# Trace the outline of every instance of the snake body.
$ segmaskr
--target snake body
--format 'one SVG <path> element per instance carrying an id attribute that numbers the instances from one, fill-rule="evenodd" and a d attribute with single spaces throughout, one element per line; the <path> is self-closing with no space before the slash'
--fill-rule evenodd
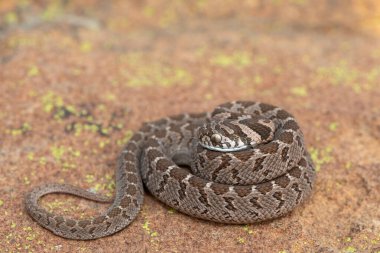
<path id="1" fill-rule="evenodd" d="M 282 216 L 292 210 L 311 194 L 315 177 L 315 170 L 304 143 L 304 137 L 294 117 L 284 109 L 264 103 L 245 101 L 236 101 L 219 105 L 212 113 L 184 114 L 169 117 L 145 124 L 129 140 L 119 157 L 116 172 L 116 195 L 107 211 L 97 217 L 77 220 L 48 212 L 38 205 L 38 200 L 44 195 L 58 192 L 71 194 L 100 202 L 110 202 L 110 199 L 71 185 L 49 184 L 35 188 L 27 194 L 25 201 L 26 210 L 37 223 L 59 236 L 71 239 L 84 240 L 95 239 L 113 234 L 129 225 L 137 215 L 142 205 L 144 192 L 143 185 L 157 198 L 167 205 L 189 215 L 199 218 L 223 223 L 242 224 L 259 222 Z"/>

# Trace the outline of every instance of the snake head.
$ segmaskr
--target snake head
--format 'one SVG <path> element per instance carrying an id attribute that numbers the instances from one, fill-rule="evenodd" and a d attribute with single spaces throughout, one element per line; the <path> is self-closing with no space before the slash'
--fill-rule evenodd
<path id="1" fill-rule="evenodd" d="M 267 142 L 273 139 L 275 128 L 273 121 L 259 117 L 245 117 L 238 119 L 225 119 L 208 122 L 198 129 L 198 140 L 201 146 L 208 149 L 216 151 L 225 152 L 239 151 L 253 147 L 259 144 Z"/>

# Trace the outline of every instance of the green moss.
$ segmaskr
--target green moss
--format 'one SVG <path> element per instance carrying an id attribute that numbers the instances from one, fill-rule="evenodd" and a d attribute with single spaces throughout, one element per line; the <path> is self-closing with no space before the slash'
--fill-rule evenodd
<path id="1" fill-rule="evenodd" d="M 254 57 L 254 62 L 259 65 L 263 65 L 263 66 L 268 64 L 268 59 L 267 57 L 262 55 L 257 55 L 259 56 Z"/>
<path id="2" fill-rule="evenodd" d="M 46 203 L 46 205 L 48 208 L 48 210 L 53 211 L 55 210 L 53 209 L 61 209 L 65 204 L 64 202 L 56 200 L 53 201 L 48 203 Z"/>
<path id="3" fill-rule="evenodd" d="M 77 167 L 76 164 L 67 162 L 63 162 L 62 165 L 63 170 L 74 169 Z"/>
<path id="4" fill-rule="evenodd" d="M 336 86 L 340 85 L 345 86 L 352 88 L 354 92 L 359 93 L 363 91 L 370 91 L 378 87 L 378 81 L 380 78 L 380 66 L 375 66 L 367 71 L 361 71 L 354 67 L 348 64 L 346 61 L 342 60 L 342 61 L 330 66 L 318 68 L 317 73 L 319 77 L 323 79 L 327 79 L 332 85 Z"/>
<path id="5" fill-rule="evenodd" d="M 24 183 L 25 185 L 29 185 L 30 183 L 30 179 L 26 176 L 24 176 L 23 181 L 24 179 Z"/>
<path id="6" fill-rule="evenodd" d="M 27 75 L 30 77 L 34 77 L 39 75 L 40 73 L 40 71 L 38 67 L 34 65 L 32 66 L 28 69 Z"/>
<path id="7" fill-rule="evenodd" d="M 23 135 L 30 131 L 32 128 L 30 124 L 28 123 L 23 123 L 20 127 L 16 128 L 6 129 L 5 133 L 10 135 L 12 136 L 16 136 Z"/>
<path id="8" fill-rule="evenodd" d="M 333 158 L 331 154 L 333 149 L 330 145 L 322 149 L 318 149 L 313 147 L 310 147 L 309 151 L 312 159 L 315 165 L 315 167 L 316 171 L 320 171 L 321 167 L 326 164 L 332 161 Z"/>
<path id="9" fill-rule="evenodd" d="M 126 144 L 133 135 L 133 131 L 129 130 L 126 130 L 125 134 L 124 134 L 123 138 L 117 140 L 117 145 L 122 146 Z"/>
<path id="10" fill-rule="evenodd" d="M 245 244 L 246 243 L 246 239 L 242 238 L 243 237 L 238 237 L 237 240 L 238 243 L 241 244 Z"/>
<path id="11" fill-rule="evenodd" d="M 152 231 L 149 225 L 150 223 L 146 220 L 142 226 L 143 229 L 152 237 L 156 237 L 158 236 L 158 232 L 154 231 Z"/>
<path id="12" fill-rule="evenodd" d="M 290 2 L 296 5 L 304 6 L 305 5 L 308 3 L 308 0 L 291 0 Z"/>
<path id="13" fill-rule="evenodd" d="M 73 116 L 80 116 L 82 112 L 77 109 L 74 105 L 65 104 L 62 97 L 58 95 L 53 92 L 50 91 L 43 95 L 41 100 L 44 112 L 51 113 L 54 119 L 59 120 L 65 119 L 70 117 Z"/>
<path id="14" fill-rule="evenodd" d="M 195 3 L 198 9 L 199 8 L 201 10 L 205 8 L 206 6 L 207 8 L 208 1 L 206 0 L 196 0 Z"/>
<path id="15" fill-rule="evenodd" d="M 54 158 L 57 162 L 60 162 L 66 150 L 66 148 L 62 146 L 54 146 L 52 147 L 51 148 L 51 153 Z"/>
<path id="16" fill-rule="evenodd" d="M 274 74 L 278 75 L 283 73 L 284 70 L 283 69 L 281 66 L 275 66 L 273 69 Z"/>
<path id="17" fill-rule="evenodd" d="M 59 96 L 54 93 L 55 92 L 49 91 L 43 96 L 42 97 L 42 103 L 44 111 L 48 113 L 52 112 L 55 107 L 62 107 L 64 103 L 62 97 Z"/>
<path id="18" fill-rule="evenodd" d="M 377 66 L 373 68 L 365 75 L 368 82 L 371 83 L 376 82 L 374 83 L 378 84 L 380 77 L 380 66 Z"/>
<path id="19" fill-rule="evenodd" d="M 26 240 L 31 241 L 35 239 L 36 238 L 36 234 L 31 234 L 27 236 L 26 239 Z"/>
<path id="20" fill-rule="evenodd" d="M 87 41 L 88 42 L 82 42 L 80 45 L 80 51 L 84 53 L 87 53 L 92 51 L 93 47 L 92 43 Z"/>
<path id="21" fill-rule="evenodd" d="M 215 56 L 210 59 L 210 63 L 213 65 L 221 67 L 236 67 L 240 68 L 250 66 L 251 64 L 251 59 L 250 55 L 246 52 L 234 52 L 236 53 L 228 54 L 223 54 L 221 53 Z"/>
<path id="22" fill-rule="evenodd" d="M 159 19 L 158 22 L 159 26 L 164 28 L 176 22 L 178 18 L 176 10 L 173 8 L 165 8 L 165 9 L 163 13 Z"/>
<path id="23" fill-rule="evenodd" d="M 18 0 L 17 3 L 18 6 L 22 8 L 24 8 L 30 5 L 30 1 L 28 0 Z"/>
<path id="24" fill-rule="evenodd" d="M 46 158 L 44 157 L 40 157 L 39 160 L 39 164 L 42 165 L 46 165 Z"/>
<path id="25" fill-rule="evenodd" d="M 55 110 L 53 117 L 58 120 L 61 119 L 67 118 L 71 116 L 72 115 L 76 115 L 78 114 L 76 108 L 74 106 L 70 105 L 65 105 L 67 106 L 56 107 Z"/>
<path id="26" fill-rule="evenodd" d="M 13 25 L 18 23 L 19 20 L 17 15 L 14 11 L 6 13 L 4 17 L 4 21 L 9 25 Z"/>
<path id="27" fill-rule="evenodd" d="M 88 183 L 93 183 L 95 180 L 95 176 L 93 175 L 87 174 L 85 177 L 85 181 Z"/>
<path id="28" fill-rule="evenodd" d="M 145 6 L 142 12 L 145 17 L 153 17 L 156 12 L 156 11 L 152 6 L 146 5 L 148 6 Z"/>
<path id="29" fill-rule="evenodd" d="M 29 152 L 27 155 L 28 160 L 32 161 L 36 158 L 35 157 L 33 152 Z"/>
<path id="30" fill-rule="evenodd" d="M 244 225 L 243 230 L 249 234 L 253 234 L 253 230 L 250 229 L 248 225 Z"/>
<path id="31" fill-rule="evenodd" d="M 351 246 L 348 247 L 343 250 L 344 253 L 353 253 L 357 252 L 357 249 L 355 247 Z"/>
<path id="32" fill-rule="evenodd" d="M 149 223 L 148 221 L 145 221 L 143 225 L 142 226 L 142 227 L 145 231 L 150 232 Z"/>
<path id="33" fill-rule="evenodd" d="M 54 146 L 49 150 L 51 150 L 51 154 L 56 162 L 60 164 L 62 166 L 63 170 L 74 169 L 77 167 L 75 162 L 76 158 L 80 157 L 80 151 L 76 150 L 75 151 L 72 147 L 58 146 Z"/>
<path id="34" fill-rule="evenodd" d="M 35 47 L 37 44 L 38 46 L 38 39 L 36 36 L 23 34 L 24 35 L 19 34 L 18 35 L 14 35 L 10 37 L 9 38 L 7 41 L 7 45 L 11 48 L 16 48 Z"/>
<path id="35" fill-rule="evenodd" d="M 4 202 L 4 201 L 0 199 L 0 207 L 3 206 Z"/>
<path id="36" fill-rule="evenodd" d="M 307 88 L 304 86 L 295 86 L 297 87 L 292 87 L 290 90 L 290 92 L 294 95 L 301 97 L 306 97 L 308 94 Z"/>
<path id="37" fill-rule="evenodd" d="M 32 229 L 29 225 L 28 227 L 23 227 L 23 230 L 26 231 L 32 231 Z"/>
<path id="38" fill-rule="evenodd" d="M 330 131 L 331 131 L 335 132 L 337 129 L 339 125 L 337 122 L 331 122 L 328 127 Z"/>
<path id="39" fill-rule="evenodd" d="M 322 75 L 322 76 L 327 78 L 333 85 L 346 84 L 351 83 L 356 80 L 359 74 L 358 71 L 357 71 L 349 66 L 346 61 L 340 61 L 338 64 L 327 67 L 322 67 L 317 70 L 318 74 Z"/>
<path id="40" fill-rule="evenodd" d="M 90 175 L 86 175 L 86 181 L 89 183 L 91 183 L 98 182 L 90 188 L 94 192 L 98 192 L 102 190 L 107 190 L 108 192 L 106 195 L 110 197 L 112 196 L 111 192 L 113 192 L 115 188 L 115 182 L 113 176 L 107 173 L 104 177 L 99 180 L 94 177 L 96 176 Z"/>
<path id="41" fill-rule="evenodd" d="M 49 3 L 44 11 L 42 15 L 42 18 L 47 21 L 50 21 L 55 19 L 61 15 L 61 13 L 62 15 L 64 10 L 63 8 L 60 0 L 51 0 L 53 1 L 49 1 Z"/>
<path id="42" fill-rule="evenodd" d="M 259 75 L 255 75 L 254 79 L 254 83 L 257 84 L 261 84 L 263 82 L 263 78 Z"/>
<path id="43" fill-rule="evenodd" d="M 105 97 L 107 100 L 112 101 L 116 101 L 117 98 L 115 94 L 111 93 L 107 93 Z"/>
<path id="44" fill-rule="evenodd" d="M 211 93 L 206 93 L 204 96 L 206 100 L 212 100 L 213 98 L 213 94 Z"/>
<path id="45" fill-rule="evenodd" d="M 157 65 L 155 66 L 148 66 L 140 68 L 132 76 L 132 72 L 128 77 L 127 85 L 130 87 L 139 87 L 159 85 L 160 86 L 167 87 L 172 86 L 178 84 L 184 85 L 188 85 L 192 83 L 192 77 L 189 72 L 184 69 L 173 67 L 175 68 L 166 67 Z"/>
<path id="46" fill-rule="evenodd" d="M 192 75 L 186 69 L 179 67 L 175 66 L 171 66 L 165 65 L 159 62 L 149 59 L 145 59 L 142 54 L 136 53 L 129 53 L 131 54 L 122 55 L 120 59 L 127 67 L 121 71 L 126 80 L 126 85 L 130 87 L 139 87 L 156 86 L 169 87 L 175 85 L 191 85 L 193 81 Z"/>
<path id="47" fill-rule="evenodd" d="M 102 148 L 106 147 L 106 144 L 107 146 L 110 142 L 110 140 L 103 140 L 105 141 L 100 141 L 99 144 L 99 148 L 104 149 Z"/>
<path id="48" fill-rule="evenodd" d="M 105 127 L 101 127 L 99 130 L 102 135 L 109 135 L 110 131 L 110 129 Z"/>

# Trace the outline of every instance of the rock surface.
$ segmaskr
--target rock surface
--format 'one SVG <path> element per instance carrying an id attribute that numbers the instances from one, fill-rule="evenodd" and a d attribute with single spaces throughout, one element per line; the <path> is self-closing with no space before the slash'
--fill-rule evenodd
<path id="1" fill-rule="evenodd" d="M 227 1 L 132 1 L 39 1 L 35 3 L 25 1 L 1 1 L 0 6 L 0 214 L 1 252 L 336 252 L 380 252 L 380 40 L 380 5 L 375 1 L 319 1 L 317 6 L 310 1 Z M 142 122 L 181 112 L 202 112 L 228 100 L 257 100 L 281 106 L 294 114 L 300 123 L 318 172 L 314 193 L 307 202 L 285 217 L 264 223 L 243 226 L 218 224 L 196 219 L 172 210 L 147 194 L 141 213 L 129 227 L 110 237 L 88 242 L 66 240 L 55 236 L 32 221 L 23 208 L 23 196 L 33 187 L 45 182 L 65 182 L 113 195 L 115 160 L 123 145 Z M 104 210 L 106 206 L 68 196 L 49 195 L 41 202 L 47 209 L 76 217 L 90 216 Z"/>

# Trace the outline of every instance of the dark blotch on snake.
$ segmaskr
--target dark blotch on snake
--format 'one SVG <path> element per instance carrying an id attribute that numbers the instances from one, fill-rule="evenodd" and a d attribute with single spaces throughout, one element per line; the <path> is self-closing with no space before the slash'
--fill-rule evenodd
<path id="1" fill-rule="evenodd" d="M 277 207 L 277 209 L 279 209 L 283 206 L 285 201 L 284 200 L 282 197 L 283 197 L 283 194 L 280 192 L 275 192 L 273 195 L 273 197 L 279 201 L 279 203 Z"/>
<path id="2" fill-rule="evenodd" d="M 100 216 L 94 219 L 92 223 L 95 224 L 99 224 L 105 221 L 106 220 L 106 216 L 102 215 L 103 216 Z"/>
<path id="3" fill-rule="evenodd" d="M 137 190 L 135 186 L 131 184 L 129 184 L 126 191 L 128 194 L 132 196 L 136 194 Z"/>
<path id="4" fill-rule="evenodd" d="M 256 186 L 256 188 L 260 193 L 265 194 L 271 191 L 273 187 L 272 188 L 272 183 L 270 182 L 266 182 L 261 184 L 260 184 Z"/>
<path id="5" fill-rule="evenodd" d="M 239 121 L 244 124 L 254 131 L 259 134 L 262 140 L 267 140 L 269 137 L 272 131 L 271 128 L 268 127 L 255 121 L 251 119 L 246 119 Z"/>
<path id="6" fill-rule="evenodd" d="M 249 160 L 253 155 L 253 151 L 251 150 L 246 150 L 244 151 L 239 151 L 234 153 L 234 156 L 240 160 L 240 161 L 245 162 Z"/>
<path id="7" fill-rule="evenodd" d="M 269 142 L 271 143 L 261 145 L 257 148 L 264 154 L 273 154 L 277 152 L 278 150 L 279 144 L 275 142 Z"/>
<path id="8" fill-rule="evenodd" d="M 297 131 L 299 128 L 298 124 L 293 120 L 291 120 L 287 121 L 283 126 L 284 131 L 285 130 L 289 129 L 290 130 Z"/>
<path id="9" fill-rule="evenodd" d="M 284 147 L 281 153 L 282 161 L 285 162 L 287 161 L 289 157 L 288 156 L 289 147 Z"/>
<path id="10" fill-rule="evenodd" d="M 126 153 L 124 153 L 124 160 L 128 161 L 135 162 L 135 157 L 134 153 L 130 152 Z"/>
<path id="11" fill-rule="evenodd" d="M 249 195 L 252 191 L 251 191 L 250 187 L 242 186 L 234 186 L 234 190 L 238 195 L 240 197 L 245 197 Z"/>
<path id="12" fill-rule="evenodd" d="M 307 163 L 305 159 L 303 158 L 301 158 L 298 163 L 299 166 L 306 167 Z"/>
<path id="13" fill-rule="evenodd" d="M 112 209 L 108 214 L 109 217 L 113 218 L 117 216 L 121 213 L 121 209 L 118 207 L 116 207 Z"/>
<path id="14" fill-rule="evenodd" d="M 166 171 L 168 167 L 175 165 L 172 161 L 166 158 L 162 158 L 158 160 L 156 166 L 158 171 L 162 171 L 162 172 Z"/>
<path id="15" fill-rule="evenodd" d="M 136 172 L 137 169 L 135 165 L 131 163 L 126 163 L 125 162 L 124 167 L 127 172 Z"/>
<path id="16" fill-rule="evenodd" d="M 259 204 L 258 199 L 257 197 L 253 197 L 250 199 L 250 203 L 257 209 L 262 209 L 263 207 Z"/>
<path id="17" fill-rule="evenodd" d="M 185 117 L 185 115 L 184 114 L 180 114 L 178 115 L 172 116 L 170 117 L 172 120 L 179 121 L 183 120 Z"/>
<path id="18" fill-rule="evenodd" d="M 206 182 L 205 180 L 200 178 L 196 176 L 192 176 L 188 181 L 190 185 L 196 188 L 204 188 L 206 186 Z"/>
<path id="19" fill-rule="evenodd" d="M 156 159 L 157 158 L 163 157 L 163 155 L 159 150 L 155 149 L 152 149 L 148 150 L 146 155 L 147 155 L 149 161 L 152 161 Z"/>
<path id="20" fill-rule="evenodd" d="M 287 176 L 284 176 L 280 177 L 276 179 L 275 178 L 275 183 L 280 186 L 280 187 L 285 188 L 289 185 L 290 181 L 290 180 Z"/>
<path id="21" fill-rule="evenodd" d="M 127 208 L 132 202 L 131 197 L 127 196 L 125 196 L 120 202 L 120 206 L 124 208 Z"/>
<path id="22" fill-rule="evenodd" d="M 229 154 L 224 154 L 226 155 L 222 155 L 219 160 L 221 160 L 219 164 L 212 174 L 212 179 L 215 181 L 217 179 L 218 175 L 219 174 L 221 170 L 225 169 L 229 164 L 231 160 L 231 158 L 227 155 Z"/>
<path id="23" fill-rule="evenodd" d="M 229 197 L 223 197 L 224 200 L 227 204 L 225 207 L 230 210 L 233 211 L 237 210 L 236 209 L 233 203 L 234 199 L 235 198 Z"/>
<path id="24" fill-rule="evenodd" d="M 293 141 L 293 134 L 290 132 L 282 132 L 278 139 L 283 142 L 289 144 L 291 144 Z"/>
<path id="25" fill-rule="evenodd" d="M 189 174 L 186 170 L 179 168 L 174 167 L 170 172 L 170 176 L 178 180 L 179 181 L 181 181 L 186 178 Z"/>
<path id="26" fill-rule="evenodd" d="M 292 168 L 289 172 L 290 175 L 297 178 L 300 178 L 302 172 L 301 171 L 299 167 L 297 166 L 296 166 Z"/>
<path id="27" fill-rule="evenodd" d="M 263 162 L 265 161 L 265 157 L 261 157 L 257 159 L 256 158 L 254 166 L 252 171 L 258 171 L 262 169 L 263 169 Z"/>
<path id="28" fill-rule="evenodd" d="M 264 103 L 261 103 L 260 106 L 261 111 L 264 113 L 271 110 L 275 109 L 276 107 L 272 105 Z"/>
<path id="29" fill-rule="evenodd" d="M 285 119 L 289 117 L 292 117 L 292 115 L 284 110 L 280 109 L 282 110 L 279 110 L 277 113 L 277 118 L 284 120 Z"/>
<path id="30" fill-rule="evenodd" d="M 226 185 L 216 183 L 212 183 L 214 184 L 211 184 L 210 188 L 213 190 L 216 195 L 222 195 L 227 192 L 229 191 L 229 187 Z"/>
<path id="31" fill-rule="evenodd" d="M 85 220 L 81 220 L 78 222 L 78 226 L 82 228 L 84 228 L 91 224 L 91 221 L 87 219 Z"/>
<path id="32" fill-rule="evenodd" d="M 127 180 L 130 184 L 131 183 L 137 184 L 137 176 L 134 174 L 128 174 L 127 176 Z"/>
<path id="33" fill-rule="evenodd" d="M 65 223 L 68 227 L 72 227 L 76 225 L 76 221 L 75 221 L 71 219 L 67 219 Z"/>

